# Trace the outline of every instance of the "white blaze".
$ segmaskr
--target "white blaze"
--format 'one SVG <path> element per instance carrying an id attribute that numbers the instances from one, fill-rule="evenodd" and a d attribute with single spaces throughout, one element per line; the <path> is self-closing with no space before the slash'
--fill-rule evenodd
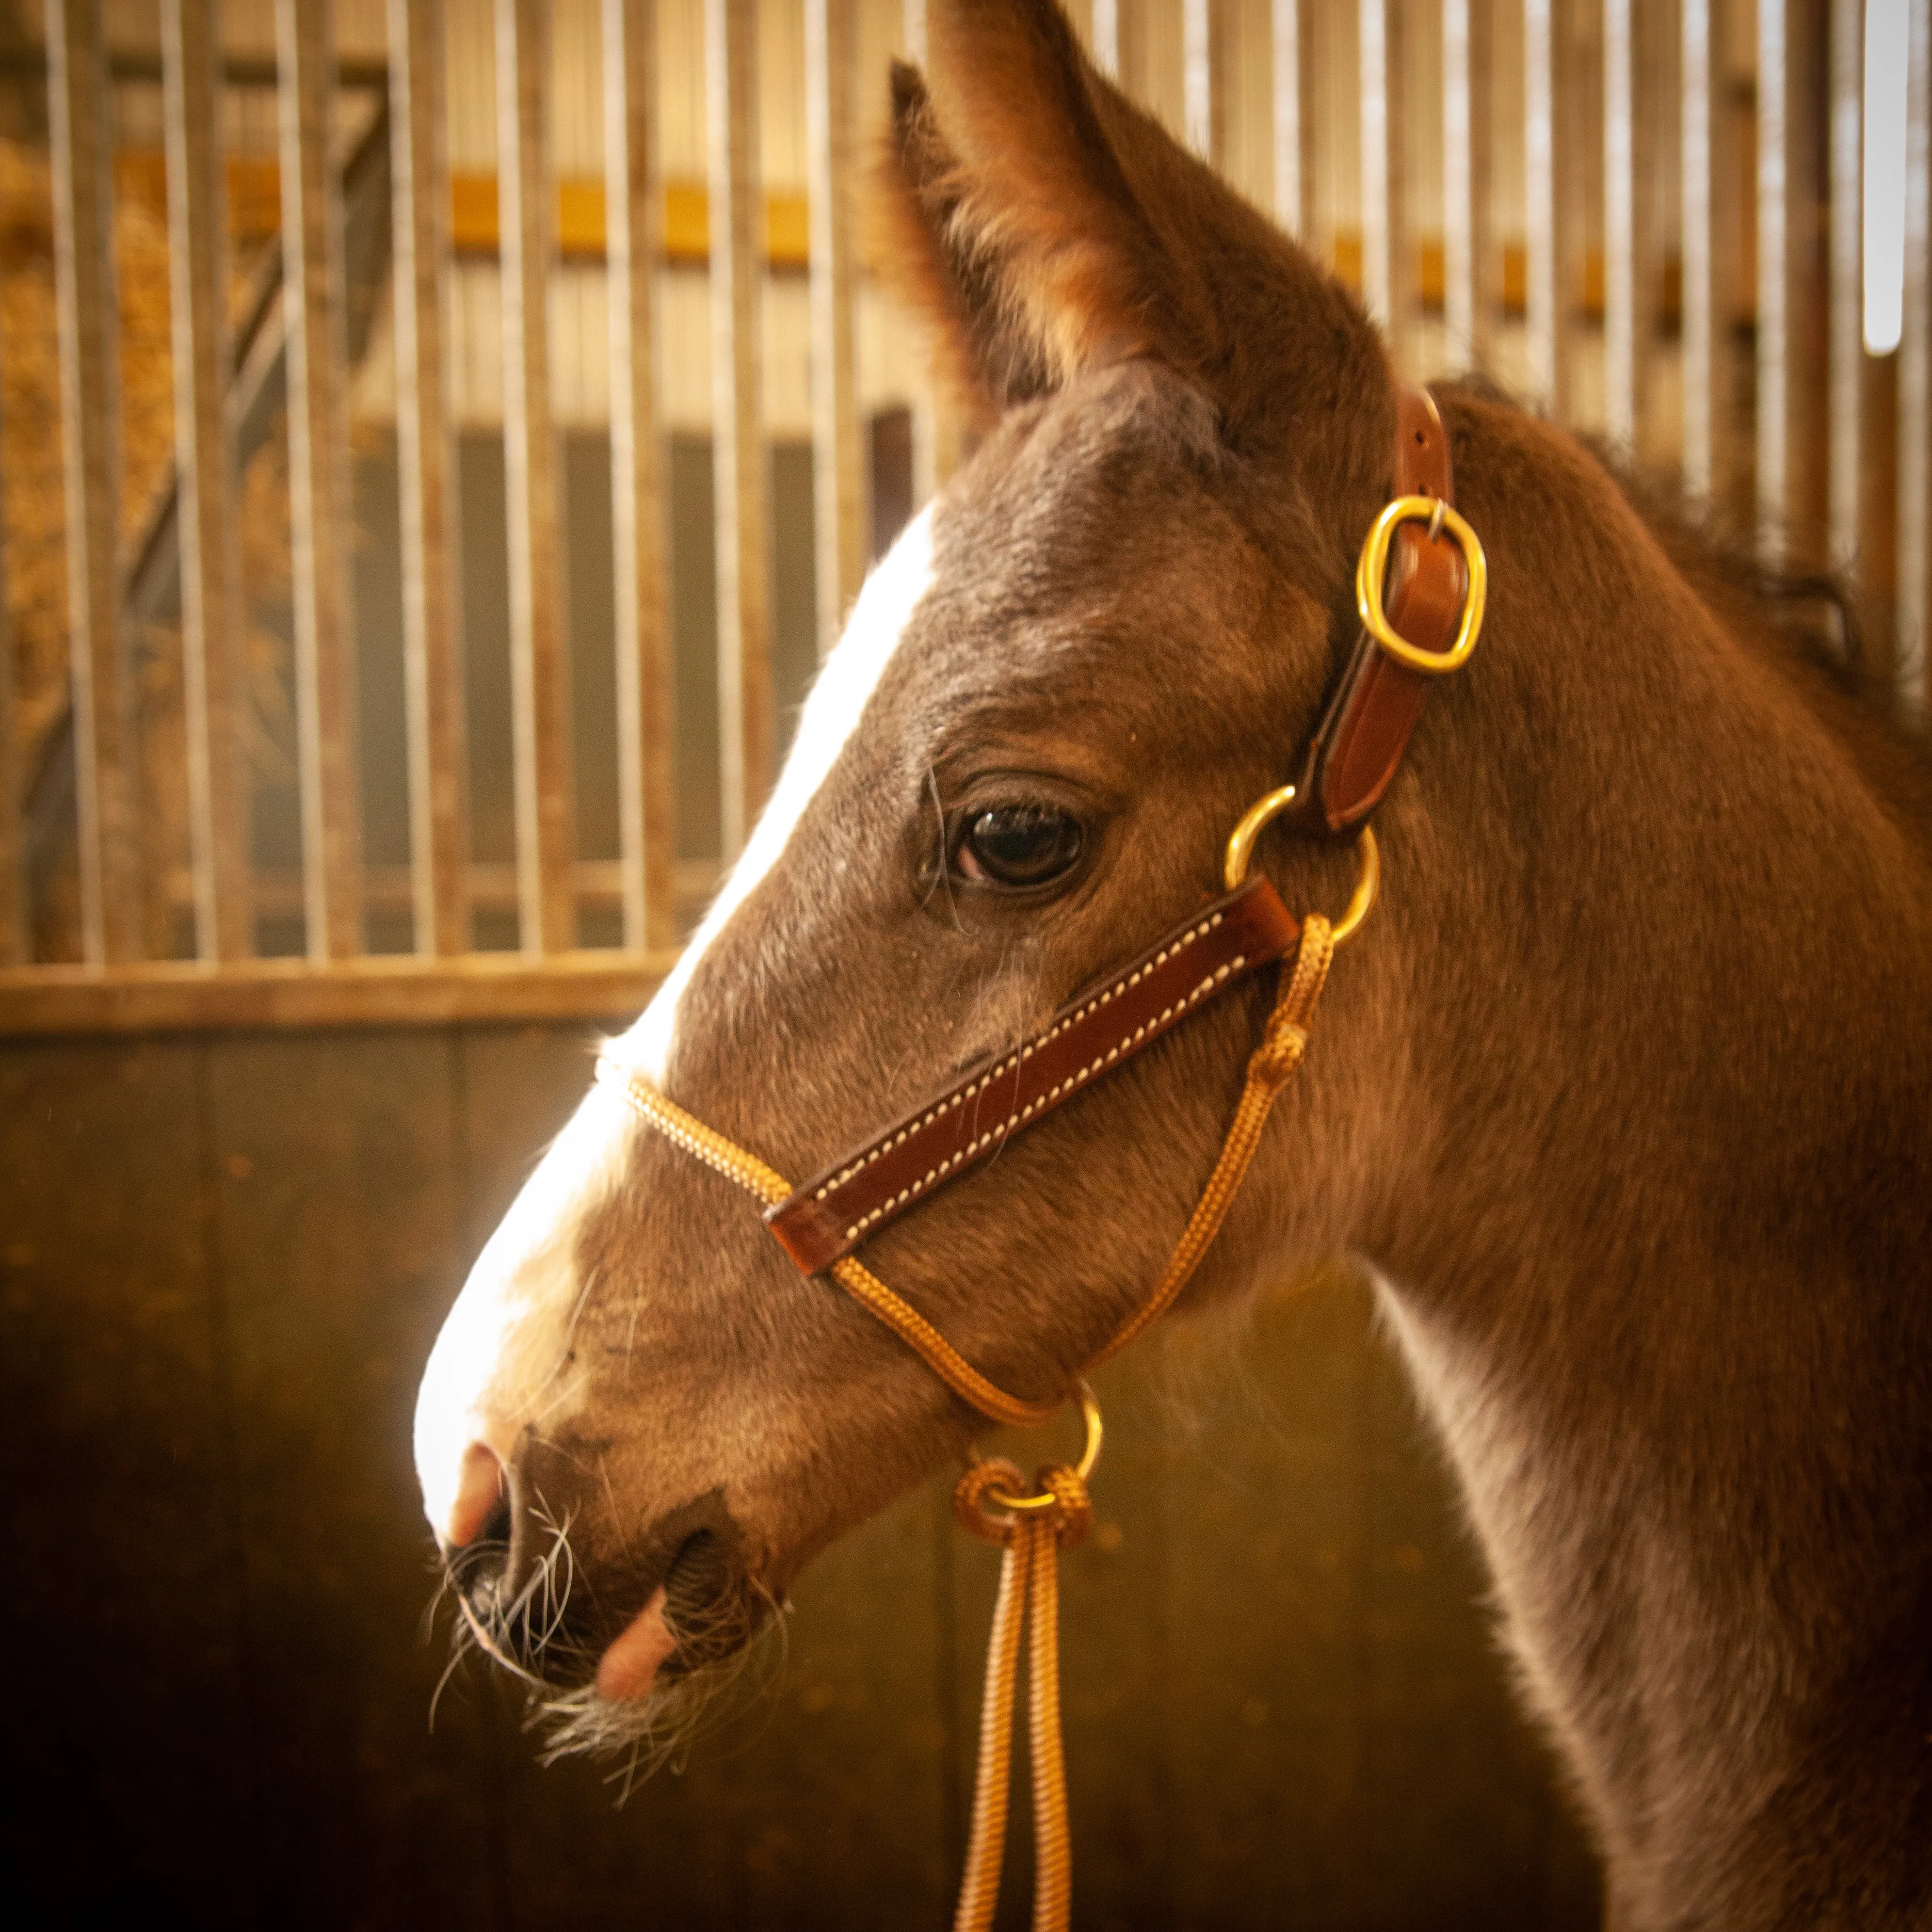
<path id="1" fill-rule="evenodd" d="M 907 528 L 863 586 L 839 642 L 828 657 L 806 699 L 792 747 L 776 785 L 736 864 L 675 967 L 644 1014 L 615 1048 L 617 1055 L 655 1083 L 664 1078 L 680 998 L 704 952 L 782 854 L 795 828 L 844 748 L 918 604 L 932 581 L 932 509 L 929 505 Z"/>
<path id="2" fill-rule="evenodd" d="M 615 1091 L 594 1084 L 575 1114 L 550 1146 L 475 1264 L 436 1342 L 418 1395 L 413 1446 L 426 1513 L 439 1535 L 450 1537 L 466 1450 L 482 1442 L 506 1466 L 522 1429 L 539 1418 L 550 1424 L 573 1411 L 584 1385 L 566 1364 L 582 1291 L 575 1262 L 578 1229 L 622 1180 L 635 1118 Z M 849 739 L 933 576 L 931 507 L 909 525 L 862 590 L 844 634 L 812 686 L 784 771 L 742 854 L 701 925 L 643 1016 L 611 1052 L 653 1082 L 664 1078 L 681 998 L 700 957 L 777 860 Z"/>

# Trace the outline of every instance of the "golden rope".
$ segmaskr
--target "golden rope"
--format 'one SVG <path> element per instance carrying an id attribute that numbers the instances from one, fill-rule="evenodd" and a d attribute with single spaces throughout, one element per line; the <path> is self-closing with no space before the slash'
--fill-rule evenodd
<path id="1" fill-rule="evenodd" d="M 1020 1496 L 1023 1476 L 1010 1461 L 976 1462 L 955 1489 L 954 1510 L 963 1528 L 1006 1550 L 988 1650 L 972 1825 L 954 1932 L 989 1932 L 997 1904 L 1009 1805 L 1012 1728 L 1023 1628 L 1029 1629 L 1029 1721 L 1036 1847 L 1033 1932 L 1065 1932 L 1070 1918 L 1071 1857 L 1058 1695 L 1057 1552 L 1083 1539 L 1092 1519 L 1085 1482 L 1066 1464 L 1043 1467 L 1035 1478 L 1041 1506 L 996 1514 L 986 1507 L 993 1497 Z M 1215 1166 L 1155 1289 L 1093 1359 L 1092 1367 L 1111 1359 L 1167 1310 L 1192 1277 L 1238 1192 L 1274 1103 L 1301 1062 L 1313 1012 L 1334 956 L 1334 934 L 1327 920 L 1312 914 L 1304 920 L 1294 968 L 1285 974 Z M 1058 1411 L 1065 1398 L 1037 1404 L 1005 1393 L 968 1364 L 928 1320 L 850 1255 L 833 1263 L 830 1272 L 860 1304 L 902 1338 L 956 1393 L 998 1423 L 1036 1427 Z M 640 1117 L 683 1150 L 770 1205 L 789 1198 L 792 1185 L 768 1166 L 675 1104 L 639 1076 L 608 1058 L 598 1062 L 598 1079 L 616 1087 Z"/>
<path id="2" fill-rule="evenodd" d="M 955 1916 L 955 1932 L 989 1932 L 996 1908 L 1008 1810 L 1012 1717 L 1030 1563 L 1030 1526 L 1025 1540 L 1008 1536 L 989 1640 L 982 1694 L 981 1728 L 975 1784 L 976 1796 L 965 1870 Z M 982 1475 L 986 1484 L 1024 1482 L 1021 1472 L 1012 1463 L 995 1460 L 976 1465 L 966 1480 Z"/>
<path id="3" fill-rule="evenodd" d="M 1046 1423 L 1064 1406 L 1064 1397 L 1036 1403 L 1006 1394 L 975 1370 L 922 1314 L 854 1258 L 848 1255 L 832 1264 L 830 1273 L 857 1301 L 898 1335 L 956 1393 L 988 1417 L 1008 1426 L 1031 1429 Z M 771 1206 L 788 1198 L 794 1186 L 772 1168 L 681 1108 L 640 1076 L 607 1058 L 597 1063 L 598 1078 L 616 1088 L 642 1118 L 679 1148 Z"/>
<path id="4" fill-rule="evenodd" d="M 1099 1367 L 1135 1340 L 1168 1309 L 1190 1278 L 1213 1240 L 1241 1184 L 1273 1104 L 1300 1063 L 1308 1040 L 1307 1029 L 1334 956 L 1334 938 L 1328 922 L 1319 915 L 1309 915 L 1303 922 L 1300 944 L 1292 971 L 1284 976 L 1260 1046 L 1250 1057 L 1246 1081 L 1217 1163 L 1154 1292 L 1092 1360 L 1089 1369 Z"/>

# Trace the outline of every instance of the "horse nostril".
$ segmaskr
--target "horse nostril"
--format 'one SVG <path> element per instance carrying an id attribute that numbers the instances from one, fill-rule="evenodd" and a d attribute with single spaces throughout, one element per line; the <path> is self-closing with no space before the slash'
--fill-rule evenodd
<path id="1" fill-rule="evenodd" d="M 715 1536 L 709 1531 L 698 1531 L 685 1540 L 676 1553 L 664 1581 L 666 1619 L 676 1628 L 680 1618 L 688 1621 L 710 1605 L 724 1582 L 723 1556 Z"/>
<path id="2" fill-rule="evenodd" d="M 680 1654 L 686 1666 L 703 1662 L 732 1648 L 733 1641 L 721 1626 L 720 1610 L 730 1580 L 728 1556 L 718 1538 L 710 1530 L 700 1530 L 688 1537 L 678 1548 L 664 1580 L 664 1621 L 678 1643 Z"/>
<path id="3" fill-rule="evenodd" d="M 510 1498 L 508 1482 L 503 1462 L 486 1443 L 473 1441 L 464 1451 L 456 1495 L 445 1528 L 446 1547 L 458 1550 L 482 1540 L 507 1540 L 509 1532 Z"/>

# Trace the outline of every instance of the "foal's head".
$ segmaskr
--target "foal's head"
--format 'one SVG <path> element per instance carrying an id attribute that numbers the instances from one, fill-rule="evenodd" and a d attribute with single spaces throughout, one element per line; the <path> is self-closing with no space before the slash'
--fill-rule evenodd
<path id="1" fill-rule="evenodd" d="M 976 454 L 871 578 L 806 706 L 778 788 L 719 899 L 646 1015 L 612 1051 L 692 1112 L 798 1179 L 1044 1017 L 1216 891 L 1222 843 L 1244 806 L 1288 775 L 1353 622 L 1348 592 L 1356 545 L 1386 494 L 1394 392 L 1381 346 L 1354 304 L 1292 244 L 1094 73 L 1050 0 L 959 0 L 934 10 L 934 88 L 899 69 L 884 196 L 895 256 L 984 423 Z M 596 1087 L 554 1144 L 481 1258 L 436 1347 L 420 1395 L 416 1449 L 428 1512 L 472 1610 L 503 1647 L 618 1735 L 646 1730 L 668 1685 L 737 1637 L 824 1544 L 957 1451 L 976 1420 L 900 1342 L 824 1278 L 802 1277 L 740 1193 L 641 1126 L 616 1093 Z M 1058 1391 L 1148 1289 L 1212 1166 L 1264 998 L 1252 987 L 1229 998 L 868 1244 L 864 1258 L 996 1382 L 1036 1398 Z M 1238 1282 L 1298 1211 L 1266 1174 L 1238 1205 L 1196 1292 Z M 1340 910 L 1349 862 L 1274 839 L 1258 855 L 1291 904 Z M 1346 1215 L 1358 1166 L 1346 1134 L 1325 1148 L 1321 1238 Z"/>

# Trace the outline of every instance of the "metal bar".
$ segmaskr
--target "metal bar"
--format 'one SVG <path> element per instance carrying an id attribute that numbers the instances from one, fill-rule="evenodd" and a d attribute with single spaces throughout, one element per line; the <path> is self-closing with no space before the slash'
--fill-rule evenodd
<path id="1" fill-rule="evenodd" d="M 25 779 L 20 738 L 15 677 L 15 651 L 4 542 L 0 542 L 0 967 L 25 966 L 31 957 L 31 918 L 26 888 L 22 816 Z M 5 464 L 3 438 L 0 438 L 0 533 L 4 533 Z"/>
<path id="2" fill-rule="evenodd" d="M 866 494 L 856 400 L 854 227 L 850 205 L 854 140 L 853 92 L 857 50 L 856 0 L 804 0 L 806 103 L 810 237 L 811 370 L 814 464 L 815 585 L 820 658 L 836 641 L 863 576 L 866 558 Z"/>
<path id="3" fill-rule="evenodd" d="M 1147 88 L 1147 0 L 1094 0 L 1093 62 L 1121 92 L 1136 100 L 1144 98 Z"/>
<path id="4" fill-rule="evenodd" d="M 1400 0 L 1359 0 L 1359 82 L 1361 96 L 1360 129 L 1364 296 L 1370 315 L 1383 328 L 1394 361 L 1402 364 L 1409 306 L 1409 268 L 1402 231 L 1402 53 Z"/>
<path id="5" fill-rule="evenodd" d="M 116 548 L 120 474 L 116 289 L 112 254 L 110 122 L 101 9 L 98 0 L 47 0 L 46 26 L 62 432 L 69 632 L 74 719 L 81 922 L 84 958 L 93 967 L 136 958 L 142 952 L 140 859 L 134 813 L 134 725 L 131 690 L 120 637 Z"/>
<path id="6" fill-rule="evenodd" d="M 1932 0 L 1910 0 L 1907 26 L 1907 106 L 1903 328 L 1899 356 L 1897 694 L 1901 712 L 1915 722 L 1925 713 L 1928 606 L 1928 540 L 1932 540 Z"/>
<path id="7" fill-rule="evenodd" d="M 1305 118 L 1303 110 L 1302 0 L 1271 0 L 1272 126 L 1274 212 L 1277 223 L 1292 235 L 1302 235 L 1306 221 Z"/>
<path id="8" fill-rule="evenodd" d="M 446 150 L 446 18 L 442 0 L 388 0 L 388 28 L 394 84 L 391 94 L 396 398 L 414 950 L 424 955 L 452 955 L 467 950 L 471 928 L 462 879 L 467 856 L 463 680 L 458 627 L 454 446 L 446 400 L 445 278 L 450 220 Z"/>
<path id="9" fill-rule="evenodd" d="M 602 13 L 610 341 L 620 836 L 623 940 L 627 947 L 667 947 L 676 943 L 674 664 L 665 556 L 664 508 L 655 369 L 662 197 L 657 137 L 656 13 L 655 0 L 604 0 Z"/>
<path id="10" fill-rule="evenodd" d="M 1118 86 L 1121 85 L 1121 11 L 1131 0 L 1091 0 L 1090 45 L 1091 57 L 1100 73 Z M 908 0 L 908 4 L 919 6 L 923 32 L 924 0 Z"/>
<path id="11" fill-rule="evenodd" d="M 240 577 L 225 380 L 229 368 L 225 172 L 221 151 L 218 26 L 213 0 L 164 0 L 161 10 L 182 620 L 190 854 L 197 952 L 204 960 L 242 958 L 253 951 L 250 901 L 248 795 L 241 754 Z"/>
<path id="12" fill-rule="evenodd" d="M 1788 466 L 1791 428 L 1791 278 L 1789 32 L 1787 0 L 1757 0 L 1756 383 L 1756 530 L 1758 552 L 1769 563 L 1783 557 L 1790 512 Z"/>
<path id="13" fill-rule="evenodd" d="M 1570 406 L 1573 355 L 1570 320 L 1577 299 L 1576 238 L 1570 219 L 1570 160 L 1575 137 L 1562 110 L 1568 80 L 1558 14 L 1562 0 L 1525 0 L 1524 28 L 1527 348 L 1532 392 L 1559 421 L 1567 417 Z"/>
<path id="14" fill-rule="evenodd" d="M 506 467 L 516 838 L 520 886 L 520 938 L 526 953 L 566 950 L 575 944 L 575 910 L 568 883 L 574 839 L 571 758 L 571 701 L 560 541 L 560 489 L 550 392 L 548 297 L 554 189 L 548 165 L 547 117 L 550 10 L 547 0 L 495 0 Z"/>
<path id="15" fill-rule="evenodd" d="M 1486 366 L 1492 307 L 1490 233 L 1490 0 L 1443 0 L 1444 319 L 1450 350 L 1475 369 Z"/>
<path id="16" fill-rule="evenodd" d="M 1225 166 L 1227 134 L 1227 28 L 1220 0 L 1182 0 L 1184 127 L 1187 145 L 1200 158 L 1216 168 Z"/>
<path id="17" fill-rule="evenodd" d="M 330 151 L 334 89 L 332 0 L 277 0 L 280 154 L 297 707 L 307 952 L 316 961 L 352 956 L 362 950 L 359 809 L 353 728 L 357 683 L 348 582 L 344 290 L 340 196 Z"/>
<path id="18" fill-rule="evenodd" d="M 1828 560 L 1832 568 L 1851 572 L 1858 564 L 1860 548 L 1862 378 L 1862 274 L 1861 166 L 1862 141 L 1863 0 L 1832 0 L 1830 22 L 1828 408 L 1829 434 L 1828 488 Z"/>
<path id="19" fill-rule="evenodd" d="M 770 785 L 774 731 L 768 572 L 769 489 L 761 418 L 755 0 L 704 0 L 710 220 L 714 501 L 717 545 L 717 635 L 720 709 L 721 828 L 724 856 L 735 858 Z"/>
<path id="20" fill-rule="evenodd" d="M 1640 314 L 1639 303 L 1636 110 L 1638 88 L 1634 0 L 1604 0 L 1605 170 L 1605 426 L 1610 441 L 1628 454 L 1634 452 L 1638 435 Z"/>
<path id="21" fill-rule="evenodd" d="M 1717 279 L 1716 184 L 1714 149 L 1719 104 L 1718 60 L 1712 34 L 1712 0 L 1682 0 L 1682 463 L 1684 492 L 1692 500 L 1708 500 L 1717 483 L 1723 418 L 1718 393 L 1722 371 L 1722 307 Z"/>

